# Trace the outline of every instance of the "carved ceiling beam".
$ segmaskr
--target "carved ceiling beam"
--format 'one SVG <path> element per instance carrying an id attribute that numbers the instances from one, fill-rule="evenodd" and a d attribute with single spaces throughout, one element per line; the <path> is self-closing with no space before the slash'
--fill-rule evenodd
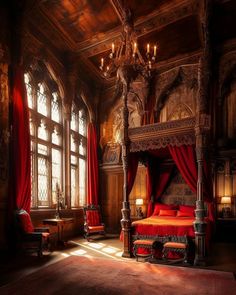
<path id="1" fill-rule="evenodd" d="M 138 19 L 135 23 L 134 29 L 135 29 L 137 37 L 140 37 L 157 29 L 159 30 L 164 27 L 190 15 L 197 14 L 198 10 L 198 2 L 191 0 L 184 0 L 173 6 L 169 6 L 161 10 L 161 12 L 158 11 L 145 17 Z M 77 52 L 82 54 L 85 50 L 87 55 L 92 55 L 97 54 L 106 50 L 110 49 L 111 41 L 120 37 L 121 31 L 121 27 L 118 28 L 106 33 L 106 37 L 104 40 L 104 36 L 95 36 L 89 40 L 77 44 Z M 119 17 L 121 17 L 121 12 L 119 12 Z M 106 44 L 107 41 L 110 44 Z M 114 2 L 119 2 L 118 0 Z"/>
<path id="2" fill-rule="evenodd" d="M 124 14 L 122 5 L 120 1 L 121 0 L 110 0 L 111 3 L 119 18 L 122 23 L 123 16 Z"/>

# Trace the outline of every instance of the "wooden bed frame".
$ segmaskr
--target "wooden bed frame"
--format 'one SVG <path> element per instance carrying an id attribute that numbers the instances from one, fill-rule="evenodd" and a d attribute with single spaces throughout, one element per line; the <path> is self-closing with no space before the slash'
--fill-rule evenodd
<path id="1" fill-rule="evenodd" d="M 186 119 L 150 125 L 129 129 L 129 121 L 128 96 L 131 91 L 131 85 L 139 75 L 144 74 L 140 71 L 145 69 L 141 66 L 137 67 L 130 59 L 128 54 L 126 61 L 117 69 L 120 79 L 118 80 L 120 89 L 122 92 L 123 109 L 122 124 L 123 129 L 122 150 L 122 160 L 124 176 L 122 215 L 121 223 L 123 235 L 123 257 L 131 257 L 131 224 L 129 199 L 127 182 L 128 178 L 128 159 L 130 151 L 142 151 L 150 149 L 163 147 L 169 145 L 173 146 L 187 144 L 195 144 L 196 149 L 197 167 L 198 176 L 197 183 L 196 219 L 194 223 L 195 235 L 195 245 L 196 247 L 194 265 L 205 265 L 206 259 L 206 253 L 205 249 L 206 239 L 206 231 L 205 212 L 203 194 L 204 183 L 203 182 L 203 162 L 206 157 L 206 153 L 208 146 L 208 134 L 210 130 L 210 124 L 209 107 L 207 103 L 209 95 L 210 75 L 210 44 L 209 35 L 210 12 L 211 8 L 210 1 L 207 2 L 202 12 L 202 19 L 203 47 L 197 67 L 197 87 L 198 87 L 196 103 L 195 117 Z M 164 97 L 173 90 L 175 83 L 172 81 L 169 85 L 165 84 L 163 91 Z M 126 30 L 126 34 L 132 30 L 131 24 L 125 22 L 126 28 L 131 28 Z M 161 101 L 159 106 L 160 108 L 164 101 Z M 148 70 L 147 74 L 151 75 L 151 71 Z"/>

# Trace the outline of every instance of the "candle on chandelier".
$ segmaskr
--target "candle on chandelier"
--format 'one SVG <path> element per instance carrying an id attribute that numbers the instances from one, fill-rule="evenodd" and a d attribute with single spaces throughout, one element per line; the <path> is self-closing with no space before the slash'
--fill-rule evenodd
<path id="1" fill-rule="evenodd" d="M 150 49 L 150 44 L 147 44 L 147 52 L 149 55 Z"/>
<path id="2" fill-rule="evenodd" d="M 135 41 L 134 46 L 134 54 L 136 54 L 137 50 L 137 43 Z"/>
<path id="3" fill-rule="evenodd" d="M 112 44 L 112 51 L 113 55 L 115 51 L 115 47 L 113 42 Z"/>
<path id="4" fill-rule="evenodd" d="M 104 58 L 101 58 L 101 67 L 105 66 L 104 65 Z"/>
<path id="5" fill-rule="evenodd" d="M 154 57 L 156 57 L 156 53 L 157 47 L 155 44 L 154 49 Z"/>

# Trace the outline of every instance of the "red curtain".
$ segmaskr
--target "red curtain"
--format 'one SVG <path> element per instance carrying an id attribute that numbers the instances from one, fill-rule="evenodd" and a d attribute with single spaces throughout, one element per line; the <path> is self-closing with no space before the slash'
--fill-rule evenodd
<path id="1" fill-rule="evenodd" d="M 153 181 L 151 167 L 149 163 L 148 163 L 147 167 L 146 184 L 146 198 L 148 203 L 147 216 L 148 217 L 152 215 L 154 209 L 153 207 L 153 203 L 151 199 L 152 197 L 153 185 Z"/>
<path id="2" fill-rule="evenodd" d="M 153 211 L 153 204 L 151 200 L 151 195 L 154 195 L 155 199 L 155 201 L 162 196 L 163 193 L 171 177 L 172 171 L 173 173 L 174 164 L 168 163 L 163 163 L 157 160 L 158 159 L 153 159 L 152 161 L 152 165 L 148 164 L 147 173 L 147 197 L 149 201 L 147 216 L 148 217 L 152 215 Z"/>
<path id="3" fill-rule="evenodd" d="M 128 166 L 127 187 L 127 191 L 128 195 L 129 195 L 133 187 L 133 186 L 137 172 L 139 158 L 139 154 L 137 153 L 130 153 L 129 155 L 128 162 Z"/>
<path id="4" fill-rule="evenodd" d="M 194 147 L 191 145 L 183 145 L 181 146 L 169 146 L 169 150 L 172 157 L 175 163 L 181 174 L 193 192 L 196 192 L 197 188 L 197 178 L 198 180 L 197 172 L 196 157 Z"/>
<path id="5" fill-rule="evenodd" d="M 169 150 L 181 174 L 193 192 L 197 192 L 197 182 L 198 178 L 197 167 L 196 156 L 194 146 L 190 145 L 183 145 L 178 147 L 176 146 L 169 146 Z M 205 160 L 204 162 L 203 169 L 204 184 L 205 182 L 204 191 L 204 199 L 208 204 L 208 215 L 209 219 L 213 221 L 214 219 L 213 197 L 212 188 L 212 182 L 210 174 L 210 170 Z"/>
<path id="6" fill-rule="evenodd" d="M 94 124 L 89 122 L 88 127 L 88 143 L 87 150 L 88 172 L 87 191 L 88 195 L 87 199 L 87 203 L 90 204 L 98 205 L 98 166 L 97 145 L 97 139 L 96 128 Z"/>
<path id="7" fill-rule="evenodd" d="M 12 69 L 12 87 L 11 91 L 12 95 L 11 117 L 12 137 L 10 152 L 11 170 L 9 184 L 9 197 L 8 210 L 9 218 L 12 218 L 14 209 L 23 209 L 30 213 L 31 195 L 31 169 L 30 146 L 29 116 L 27 102 L 27 98 L 24 80 L 24 73 L 20 66 L 19 66 Z"/>

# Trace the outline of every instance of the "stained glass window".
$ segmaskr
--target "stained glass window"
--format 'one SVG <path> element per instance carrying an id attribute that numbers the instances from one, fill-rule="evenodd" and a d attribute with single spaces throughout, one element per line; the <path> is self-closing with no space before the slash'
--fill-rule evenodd
<path id="1" fill-rule="evenodd" d="M 86 204 L 85 203 L 85 183 L 86 185 L 85 181 L 86 177 L 85 179 L 86 172 L 85 167 L 85 160 L 80 158 L 79 161 L 79 203 L 82 205 Z"/>
<path id="2" fill-rule="evenodd" d="M 33 107 L 33 99 L 32 88 L 30 84 L 30 78 L 28 74 L 25 74 L 24 77 L 26 88 L 27 95 L 28 107 L 32 109 Z"/>
<path id="3" fill-rule="evenodd" d="M 42 139 L 47 140 L 48 136 L 48 133 L 46 129 L 46 125 L 42 122 L 41 121 L 40 127 L 38 129 L 38 137 Z"/>
<path id="4" fill-rule="evenodd" d="M 86 131 L 86 114 L 85 109 L 78 107 L 79 102 L 73 103 L 70 126 L 69 136 L 66 135 L 67 130 L 63 124 L 64 120 L 62 110 L 62 102 L 58 92 L 50 93 L 50 88 L 45 82 L 34 83 L 29 74 L 25 74 L 25 80 L 30 118 L 31 154 L 31 168 L 32 188 L 31 193 L 32 197 L 31 204 L 32 208 L 56 208 L 56 184 L 58 183 L 61 190 L 67 185 L 71 187 L 70 195 L 66 196 L 71 198 L 69 203 L 73 209 L 85 205 L 86 189 L 86 148 L 87 144 Z M 64 136 L 70 139 L 70 162 L 71 183 L 62 184 L 65 178 L 65 167 L 69 166 L 63 161 L 66 160 L 64 143 L 65 144 Z"/>
<path id="5" fill-rule="evenodd" d="M 72 134 L 71 135 L 71 151 L 76 152 L 76 143 L 74 138 Z"/>
<path id="6" fill-rule="evenodd" d="M 62 159 L 61 151 L 60 151 L 56 149 L 52 149 L 52 193 L 53 203 L 56 203 L 56 183 L 61 184 L 61 174 L 62 168 L 61 157 Z"/>
<path id="7" fill-rule="evenodd" d="M 60 121 L 60 106 L 57 93 L 53 93 L 52 96 L 53 98 L 51 102 L 51 116 L 52 120 L 59 123 Z"/>
<path id="8" fill-rule="evenodd" d="M 85 136 L 86 132 L 86 118 L 84 112 L 84 110 L 79 110 L 79 133 L 84 136 Z"/>
<path id="9" fill-rule="evenodd" d="M 85 110 L 77 107 L 74 103 L 72 107 L 71 126 L 71 207 L 83 206 L 86 202 L 86 151 L 87 147 L 86 128 L 86 115 Z"/>
<path id="10" fill-rule="evenodd" d="M 60 135 L 58 133 L 56 129 L 55 128 L 52 134 L 52 143 L 57 144 L 55 145 L 59 145 L 61 141 Z"/>
<path id="11" fill-rule="evenodd" d="M 41 115 L 47 116 L 48 112 L 47 103 L 47 95 L 46 97 L 44 86 L 41 84 L 39 84 L 39 89 L 37 93 L 37 109 L 38 113 L 43 114 Z"/>
<path id="12" fill-rule="evenodd" d="M 48 193 L 49 181 L 48 183 L 49 178 L 47 166 L 47 160 L 45 157 L 39 156 L 38 157 L 38 196 L 39 206 L 49 206 Z"/>

